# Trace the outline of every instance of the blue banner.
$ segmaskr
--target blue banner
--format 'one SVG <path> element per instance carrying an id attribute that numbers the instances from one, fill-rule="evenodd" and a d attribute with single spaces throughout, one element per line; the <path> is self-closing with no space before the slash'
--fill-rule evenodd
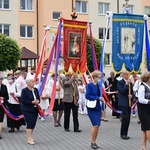
<path id="1" fill-rule="evenodd" d="M 116 72 L 120 72 L 124 66 L 127 71 L 132 72 L 138 72 L 140 68 L 140 65 L 142 61 L 143 42 L 144 32 L 144 22 L 143 15 L 127 14 L 113 14 L 113 18 L 112 20 L 113 24 L 112 31 L 112 61 L 114 68 L 114 69 Z"/>
<path id="2" fill-rule="evenodd" d="M 146 58 L 147 70 L 150 71 L 150 38 L 149 34 L 148 23 L 146 19 L 145 21 L 145 38 L 146 52 Z"/>

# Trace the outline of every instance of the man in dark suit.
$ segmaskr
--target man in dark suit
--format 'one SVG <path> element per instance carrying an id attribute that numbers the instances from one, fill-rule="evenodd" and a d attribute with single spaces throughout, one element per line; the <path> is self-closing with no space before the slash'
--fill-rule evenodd
<path id="1" fill-rule="evenodd" d="M 117 80 L 115 76 L 115 74 L 112 70 L 112 72 L 110 72 L 110 77 L 107 79 L 109 84 L 107 85 L 111 88 L 109 88 L 110 92 L 116 92 L 117 90 Z M 112 93 L 114 94 L 109 94 L 109 97 L 111 101 L 112 105 L 115 109 L 118 109 L 118 100 L 117 93 Z M 112 116 L 117 116 L 115 117 L 119 118 L 119 114 L 113 111 L 112 112 Z"/>
<path id="2" fill-rule="evenodd" d="M 121 126 L 120 135 L 122 139 L 126 139 L 126 140 L 130 138 L 128 135 L 128 130 L 130 122 L 131 107 L 130 102 L 132 100 L 133 96 L 133 87 L 131 82 L 130 81 L 128 72 L 124 71 L 123 74 L 123 79 L 119 81 L 118 81 L 117 85 L 118 91 L 118 105 L 120 109 L 122 112 L 121 117 L 122 115 L 122 119 Z"/>
<path id="3" fill-rule="evenodd" d="M 7 88 L 6 86 L 2 84 L 3 78 L 1 74 L 0 76 L 0 139 L 2 139 L 1 134 L 3 123 L 4 115 L 4 111 L 1 104 L 2 102 L 4 105 L 5 107 L 7 103 L 7 101 L 9 98 Z"/>
<path id="4" fill-rule="evenodd" d="M 78 91 L 76 79 L 77 75 L 76 74 L 72 75 L 70 74 L 72 73 L 68 73 L 64 76 L 67 78 L 63 80 L 64 97 L 62 101 L 64 102 L 64 128 L 66 132 L 67 132 L 71 131 L 69 130 L 70 118 L 71 108 L 72 110 L 73 116 L 74 132 L 81 132 L 81 130 L 79 130 L 78 112 Z"/>

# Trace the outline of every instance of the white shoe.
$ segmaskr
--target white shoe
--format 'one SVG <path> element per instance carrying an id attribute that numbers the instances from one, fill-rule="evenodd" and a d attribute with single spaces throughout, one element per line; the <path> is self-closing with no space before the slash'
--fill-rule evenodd
<path id="1" fill-rule="evenodd" d="M 83 115 L 84 113 L 83 112 L 79 113 Z"/>
<path id="2" fill-rule="evenodd" d="M 46 120 L 42 117 L 41 120 L 42 121 Z"/>

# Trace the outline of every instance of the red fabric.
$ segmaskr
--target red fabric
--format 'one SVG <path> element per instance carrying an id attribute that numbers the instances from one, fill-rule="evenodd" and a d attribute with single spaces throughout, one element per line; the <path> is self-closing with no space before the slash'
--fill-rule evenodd
<path id="1" fill-rule="evenodd" d="M 69 70 L 69 66 L 71 65 L 73 71 L 75 72 L 79 71 L 82 73 L 84 73 L 86 70 L 87 59 L 86 58 L 86 44 L 87 26 L 87 22 L 84 22 L 72 20 L 64 20 L 64 29 L 63 33 L 64 39 L 64 59 L 64 68 L 67 73 Z"/>
<path id="2" fill-rule="evenodd" d="M 17 97 L 13 96 L 12 96 L 16 102 L 20 103 Z"/>
<path id="3" fill-rule="evenodd" d="M 38 107 L 38 112 L 41 117 L 44 117 L 45 115 L 45 114 L 40 106 L 38 104 L 37 109 Z"/>
<path id="4" fill-rule="evenodd" d="M 37 66 L 35 75 L 34 79 L 36 80 L 38 76 L 39 72 L 40 73 L 44 63 L 44 61 L 46 50 L 46 38 L 48 31 L 49 30 L 45 30 L 44 36 L 41 49 L 41 52 L 38 65 Z"/>

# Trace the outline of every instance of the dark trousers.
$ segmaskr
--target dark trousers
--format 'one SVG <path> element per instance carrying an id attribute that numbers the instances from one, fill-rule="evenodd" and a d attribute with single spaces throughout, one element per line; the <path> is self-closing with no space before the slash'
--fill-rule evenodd
<path id="1" fill-rule="evenodd" d="M 74 128 L 74 130 L 78 130 L 79 129 L 78 114 L 78 106 L 74 105 L 73 101 L 72 103 L 68 103 L 64 102 L 64 129 L 69 129 L 70 121 L 70 114 L 72 109 L 73 120 Z"/>
<path id="2" fill-rule="evenodd" d="M 120 110 L 122 111 L 121 117 L 122 116 L 121 128 L 120 132 L 120 136 L 125 135 L 127 136 L 128 132 L 128 128 L 129 128 L 130 121 L 131 107 L 126 106 L 122 106 L 121 108 L 120 106 Z"/>

